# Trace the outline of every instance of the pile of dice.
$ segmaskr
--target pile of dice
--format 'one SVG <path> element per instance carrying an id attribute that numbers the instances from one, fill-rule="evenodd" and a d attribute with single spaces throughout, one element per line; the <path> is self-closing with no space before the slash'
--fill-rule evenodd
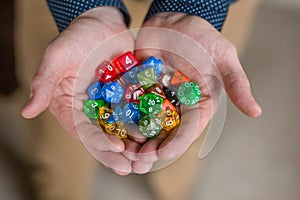
<path id="1" fill-rule="evenodd" d="M 95 73 L 98 81 L 88 87 L 87 91 L 89 99 L 84 102 L 84 113 L 92 120 L 97 120 L 98 123 L 106 133 L 115 135 L 122 139 L 128 136 L 126 125 L 132 123 L 137 125 L 140 133 L 149 138 L 153 137 L 162 132 L 168 133 L 180 124 L 180 104 L 189 105 L 194 105 L 201 99 L 201 93 L 198 85 L 180 72 L 173 69 L 167 70 L 167 66 L 164 66 L 161 60 L 152 56 L 143 62 L 140 66 L 133 53 L 129 51 L 116 58 L 111 62 L 107 61 L 102 62 L 97 68 Z"/>

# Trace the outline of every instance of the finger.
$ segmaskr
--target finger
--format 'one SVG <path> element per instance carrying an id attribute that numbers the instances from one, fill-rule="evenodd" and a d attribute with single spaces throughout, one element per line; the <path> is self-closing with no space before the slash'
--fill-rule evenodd
<path id="1" fill-rule="evenodd" d="M 142 146 L 139 152 L 139 159 L 144 162 L 154 162 L 158 160 L 159 158 L 157 152 L 159 148 L 159 147 L 163 141 L 166 137 L 166 135 L 164 134 L 160 134 L 155 137 L 156 138 L 151 139 Z"/>
<path id="2" fill-rule="evenodd" d="M 151 162 L 136 161 L 132 163 L 132 169 L 135 173 L 139 174 L 143 174 L 148 173 L 151 169 L 153 165 L 153 163 Z"/>
<path id="3" fill-rule="evenodd" d="M 234 49 L 226 57 L 225 62 L 219 62 L 221 66 L 219 67 L 223 80 L 226 91 L 232 101 L 242 112 L 251 117 L 256 117 L 260 116 L 262 112 L 261 108 L 254 98 L 252 94 L 249 81 L 242 67 L 236 52 Z"/>
<path id="4" fill-rule="evenodd" d="M 121 152 L 125 150 L 125 146 L 124 142 L 117 137 L 116 136 L 107 134 L 102 131 L 100 127 L 98 127 L 95 125 L 91 124 L 90 120 L 88 119 L 82 111 L 73 111 L 74 113 L 75 123 L 74 127 L 78 133 L 80 139 L 83 144 L 86 148 L 92 147 L 95 149 L 105 151 Z"/>
<path id="5" fill-rule="evenodd" d="M 50 72 L 50 70 L 46 70 L 44 71 L 42 70 L 46 68 L 42 68 L 34 77 L 32 81 L 31 86 L 30 98 L 28 102 L 23 109 L 21 114 L 25 118 L 33 118 L 40 114 L 42 112 L 47 109 L 54 93 L 55 89 L 61 80 L 61 76 L 56 73 Z"/>
<path id="6" fill-rule="evenodd" d="M 147 138 L 139 133 L 138 126 L 134 124 L 127 124 L 126 129 L 127 127 L 128 137 L 131 141 L 132 140 L 141 145 L 145 143 L 147 140 Z"/>
<path id="7" fill-rule="evenodd" d="M 179 127 L 171 132 L 169 136 L 162 142 L 157 152 L 158 158 L 164 160 L 170 160 L 175 158 L 183 154 L 197 137 L 202 133 L 204 124 L 208 122 L 210 118 L 205 115 L 203 115 L 203 120 L 200 114 L 200 112 L 202 113 L 203 111 L 199 109 L 194 109 L 186 112 L 185 111 L 181 118 L 181 123 Z M 200 121 L 196 120 L 195 119 L 200 119 L 198 120 Z"/>
<path id="8" fill-rule="evenodd" d="M 95 151 L 91 152 L 94 157 L 102 163 L 102 164 L 111 169 L 116 173 L 120 175 L 127 175 L 132 171 L 131 162 L 127 159 L 120 153 L 113 152 L 109 151 L 105 151 L 93 150 Z"/>
<path id="9" fill-rule="evenodd" d="M 121 176 L 125 176 L 129 174 L 131 173 L 127 171 L 121 171 L 114 169 L 112 169 L 116 174 Z"/>
<path id="10" fill-rule="evenodd" d="M 142 61 L 146 60 L 150 57 L 153 56 L 159 58 L 163 57 L 162 56 L 162 54 L 161 50 L 148 48 L 144 48 L 138 49 L 138 46 L 137 48 L 134 53 L 135 53 L 135 58 L 136 56 L 137 60 L 142 60 Z M 140 44 L 141 46 L 143 45 L 141 44 Z"/>
<path id="11" fill-rule="evenodd" d="M 80 141 L 80 137 L 79 137 L 77 129 L 75 125 L 72 106 L 61 106 L 57 107 L 52 106 L 55 104 L 50 103 L 49 108 L 50 112 L 56 117 L 57 121 L 62 127 L 68 133 L 75 139 L 78 141 Z M 68 99 L 63 97 L 59 100 L 66 100 L 63 102 L 67 102 L 70 100 Z"/>
<path id="12" fill-rule="evenodd" d="M 125 145 L 125 149 L 122 153 L 126 158 L 130 160 L 135 161 L 139 160 L 138 156 L 138 152 L 141 147 L 139 144 L 129 139 L 125 139 L 124 141 Z"/>

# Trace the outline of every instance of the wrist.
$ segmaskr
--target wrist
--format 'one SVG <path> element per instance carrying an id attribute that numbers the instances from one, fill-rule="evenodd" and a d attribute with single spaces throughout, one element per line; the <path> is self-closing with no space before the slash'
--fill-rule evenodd
<path id="1" fill-rule="evenodd" d="M 148 13 L 145 19 L 150 19 L 154 16 L 159 13 L 166 12 L 176 12 L 185 13 L 189 15 L 197 16 L 204 19 L 214 26 L 217 30 L 221 30 L 223 24 L 226 17 L 229 5 L 232 0 L 203 0 L 199 1 L 191 0 L 153 0 Z"/>
<path id="2" fill-rule="evenodd" d="M 148 26 L 160 27 L 172 24 L 174 24 L 187 16 L 187 14 L 178 12 L 161 12 L 163 13 L 158 13 L 151 18 L 145 21 L 144 26 Z"/>
<path id="3" fill-rule="evenodd" d="M 110 6 L 103 6 L 101 7 L 97 7 L 89 10 L 85 12 L 78 16 L 78 17 L 75 21 L 79 19 L 84 19 L 95 20 L 99 22 L 104 22 L 108 24 L 121 25 L 127 26 L 126 25 L 124 19 L 124 17 L 122 13 L 118 8 Z"/>
<path id="4" fill-rule="evenodd" d="M 162 12 L 164 13 L 159 13 L 154 16 L 146 21 L 145 22 L 143 26 L 144 27 L 159 27 L 163 28 L 174 29 L 180 32 L 187 31 L 187 29 L 194 28 L 197 24 L 198 30 L 199 32 L 201 28 L 202 29 L 214 29 L 212 25 L 204 19 L 200 17 L 184 13 L 176 12 Z M 199 24 L 201 24 L 204 26 L 199 26 Z M 184 20 L 184 23 L 180 23 L 183 22 Z"/>

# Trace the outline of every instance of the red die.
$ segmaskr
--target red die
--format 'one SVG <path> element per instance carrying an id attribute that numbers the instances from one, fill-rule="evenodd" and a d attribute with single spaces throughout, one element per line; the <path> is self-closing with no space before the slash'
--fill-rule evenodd
<path id="1" fill-rule="evenodd" d="M 97 68 L 95 72 L 96 74 L 96 75 L 102 83 L 107 83 L 105 82 L 111 81 L 119 77 L 119 73 L 117 69 L 114 65 L 110 64 L 110 62 L 108 61 L 103 61 Z"/>
<path id="2" fill-rule="evenodd" d="M 131 51 L 129 51 L 121 55 L 115 59 L 114 59 L 112 63 L 117 66 L 118 66 L 120 71 L 124 73 L 128 71 L 132 68 L 138 64 L 136 63 L 138 63 L 136 59 Z"/>
<path id="3" fill-rule="evenodd" d="M 139 84 L 133 84 L 129 86 L 126 90 L 124 95 L 124 99 L 129 103 L 130 102 L 139 103 L 139 99 L 144 93 L 144 91 L 142 87 L 141 88 Z"/>

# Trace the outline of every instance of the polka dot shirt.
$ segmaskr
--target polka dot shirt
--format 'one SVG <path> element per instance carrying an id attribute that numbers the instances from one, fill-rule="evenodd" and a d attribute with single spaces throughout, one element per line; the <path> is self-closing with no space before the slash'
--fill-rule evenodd
<path id="1" fill-rule="evenodd" d="M 206 20 L 214 26 L 217 30 L 221 30 L 227 14 L 230 3 L 235 0 L 153 0 L 145 20 L 149 19 L 158 13 L 163 12 L 180 12 L 192 15 L 198 16 Z M 58 27 L 59 31 L 63 31 L 74 19 L 82 13 L 90 9 L 100 6 L 113 6 L 121 10 L 124 16 L 124 21 L 128 26 L 130 22 L 130 17 L 128 12 L 125 6 L 121 0 L 47 0 L 50 9 Z"/>
<path id="2" fill-rule="evenodd" d="M 124 20 L 127 25 L 128 25 L 130 21 L 130 17 L 127 10 L 125 6 L 121 1 L 122 0 L 47 0 L 48 5 L 53 16 L 55 20 L 57 26 L 60 32 L 64 30 L 75 18 L 84 12 L 93 8 L 101 6 L 113 6 L 121 10 L 124 16 Z"/>

